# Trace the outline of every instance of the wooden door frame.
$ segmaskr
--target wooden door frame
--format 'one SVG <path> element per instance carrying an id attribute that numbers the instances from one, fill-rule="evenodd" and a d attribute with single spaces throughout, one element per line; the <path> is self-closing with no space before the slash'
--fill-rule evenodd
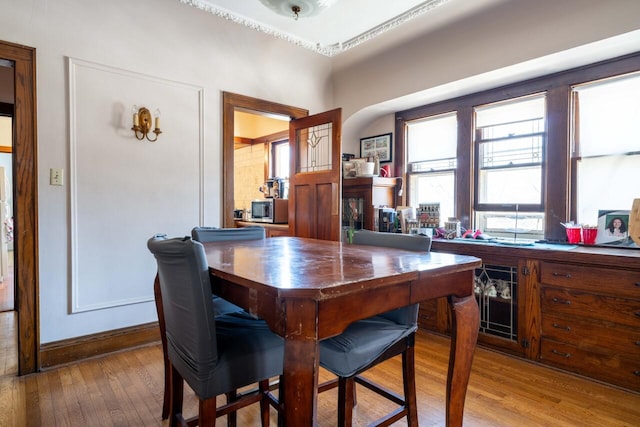
<path id="1" fill-rule="evenodd" d="M 308 110 L 296 107 L 294 107 L 228 92 L 223 92 L 223 160 L 222 165 L 223 187 L 222 220 L 223 227 L 234 227 L 233 215 L 234 205 L 234 135 L 235 131 L 234 114 L 236 108 L 274 114 L 285 115 L 295 119 L 308 116 Z"/>
<path id="2" fill-rule="evenodd" d="M 39 371 L 39 345 L 38 256 L 37 163 L 36 67 L 35 57 L 36 53 L 35 48 L 0 41 L 0 58 L 12 60 L 15 64 L 14 93 L 13 177 L 14 189 L 14 271 L 18 333 L 18 356 L 19 376 Z"/>

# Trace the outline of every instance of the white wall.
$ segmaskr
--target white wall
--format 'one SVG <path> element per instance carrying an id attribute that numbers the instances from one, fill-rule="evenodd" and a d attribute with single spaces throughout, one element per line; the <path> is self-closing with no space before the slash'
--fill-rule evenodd
<path id="1" fill-rule="evenodd" d="M 374 119 L 393 112 L 557 71 L 640 50 L 640 0 L 478 0 L 470 1 L 452 0 L 396 30 L 388 32 L 372 43 L 337 56 L 334 61 L 333 85 L 336 105 L 343 107 L 343 138 L 348 145 L 371 133 L 366 129 Z M 427 26 L 431 29 L 394 46 L 401 32 L 415 33 Z M 453 22 L 444 22 L 444 14 L 455 9 L 458 16 Z M 375 44 L 386 44 L 387 50 L 381 50 Z M 478 12 L 480 5 L 490 6 Z M 365 53 L 377 53 L 372 57 Z M 391 127 L 385 133 L 395 130 Z"/>
<path id="2" fill-rule="evenodd" d="M 117 229 L 119 233 L 159 232 L 173 227 L 172 233 L 188 234 L 190 230 L 179 218 L 181 208 L 167 200 L 166 209 L 151 208 L 144 203 L 148 194 L 140 194 L 139 179 L 162 192 L 166 177 L 143 162 L 132 166 L 132 157 L 170 163 L 172 150 L 136 145 L 126 129 L 131 100 L 136 98 L 136 90 L 110 81 L 95 81 L 93 90 L 85 81 L 78 85 L 84 107 L 82 123 L 70 128 L 68 57 L 120 70 L 203 89 L 202 120 L 194 116 L 192 103 L 183 110 L 169 106 L 161 121 L 168 132 L 160 136 L 159 147 L 178 147 L 184 142 L 175 129 L 188 125 L 188 140 L 202 137 L 202 151 L 193 151 L 193 142 L 189 142 L 188 160 L 198 176 L 184 170 L 166 170 L 176 179 L 191 187 L 194 181 L 202 180 L 202 193 L 189 187 L 186 210 L 190 220 L 197 221 L 200 210 L 205 225 L 221 225 L 221 91 L 228 91 L 308 109 L 312 112 L 324 111 L 333 105 L 329 88 L 325 87 L 330 71 L 330 60 L 172 0 L 20 0 L 0 0 L 0 39 L 37 48 L 38 180 L 39 225 L 40 331 L 43 343 L 154 321 L 156 317 L 153 301 L 113 306 L 111 300 L 138 297 L 140 289 L 148 288 L 147 297 L 152 296 L 153 261 L 143 241 L 139 242 L 138 263 L 120 265 L 107 254 L 131 250 L 130 242 L 105 244 L 109 230 Z M 91 190 L 102 190 L 105 186 L 88 183 L 90 172 L 81 173 L 76 186 L 69 186 L 70 169 L 70 140 L 72 131 L 84 135 L 78 138 L 85 164 L 75 165 L 78 170 L 90 160 L 98 164 L 105 155 L 104 146 L 111 147 L 108 160 L 112 175 L 100 171 L 102 180 L 110 180 L 126 215 L 113 216 L 117 226 L 95 227 L 94 245 L 101 245 L 105 263 L 83 272 L 77 291 L 93 303 L 107 300 L 107 308 L 70 314 L 72 277 L 70 255 L 75 247 L 71 239 L 71 224 L 93 220 L 87 209 L 72 210 L 70 188 L 79 189 L 78 199 L 101 201 Z M 105 276 L 124 281 L 140 274 L 140 269 L 148 272 L 145 284 L 133 283 L 131 292 L 136 295 L 115 295 L 123 292 L 123 284 L 103 285 Z M 141 99 L 138 104 L 179 102 L 181 96 L 172 94 L 161 85 L 158 100 Z M 49 186 L 49 171 L 52 167 L 65 169 L 66 186 Z M 115 212 L 111 203 L 100 207 Z M 145 91 L 141 85 L 139 96 L 145 98 Z M 109 111 L 120 102 L 119 111 Z M 80 244 L 90 248 L 86 238 Z M 94 215 L 105 215 L 102 209 Z M 73 218 L 80 211 L 84 216 Z"/>

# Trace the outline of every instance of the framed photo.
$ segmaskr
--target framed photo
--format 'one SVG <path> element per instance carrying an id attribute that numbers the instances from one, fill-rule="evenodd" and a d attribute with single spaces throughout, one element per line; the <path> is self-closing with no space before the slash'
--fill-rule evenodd
<path id="1" fill-rule="evenodd" d="M 342 162 L 343 170 L 343 177 L 355 177 L 357 172 L 356 169 L 356 165 L 354 162 L 350 161 L 344 161 Z"/>
<path id="2" fill-rule="evenodd" d="M 360 139 L 360 157 L 365 158 L 373 156 L 377 153 L 379 157 L 379 161 L 382 163 L 392 161 L 392 133 L 384 134 Z"/>
<path id="3" fill-rule="evenodd" d="M 352 158 L 349 162 L 353 164 L 353 172 L 348 175 L 349 177 L 353 177 L 358 176 L 362 174 L 362 166 L 366 162 L 366 158 Z"/>
<path id="4" fill-rule="evenodd" d="M 596 239 L 596 244 L 600 244 L 622 246 L 636 246 L 629 236 L 628 227 L 629 229 L 629 223 L 630 211 L 626 210 L 600 210 L 598 213 L 598 231 Z"/>

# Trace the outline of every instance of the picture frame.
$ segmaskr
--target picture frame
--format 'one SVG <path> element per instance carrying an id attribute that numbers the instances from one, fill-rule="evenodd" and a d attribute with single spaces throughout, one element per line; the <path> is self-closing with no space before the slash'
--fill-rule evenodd
<path id="1" fill-rule="evenodd" d="M 356 169 L 356 165 L 354 162 L 350 161 L 343 161 L 342 163 L 343 177 L 355 177 L 357 172 Z"/>
<path id="2" fill-rule="evenodd" d="M 362 165 L 366 162 L 366 158 L 354 158 L 349 161 L 353 164 L 353 173 L 348 176 L 352 177 L 355 177 L 361 175 Z"/>
<path id="3" fill-rule="evenodd" d="M 629 247 L 638 247 L 629 236 L 629 229 L 630 210 L 598 210 L 598 231 L 596 239 L 596 244 L 601 245 Z"/>
<path id="4" fill-rule="evenodd" d="M 377 135 L 360 139 L 360 157 L 367 159 L 370 156 L 375 156 L 376 152 L 378 154 L 380 163 L 385 163 L 392 162 L 392 133 Z"/>

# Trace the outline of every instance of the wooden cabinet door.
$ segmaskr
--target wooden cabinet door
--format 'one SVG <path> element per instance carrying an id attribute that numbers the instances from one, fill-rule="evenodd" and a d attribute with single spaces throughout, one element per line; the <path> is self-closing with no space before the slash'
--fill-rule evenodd
<path id="1" fill-rule="evenodd" d="M 290 236 L 305 237 L 338 241 L 340 237 L 341 222 L 340 213 L 341 169 L 341 108 L 314 115 L 290 121 L 290 154 L 289 231 Z"/>

